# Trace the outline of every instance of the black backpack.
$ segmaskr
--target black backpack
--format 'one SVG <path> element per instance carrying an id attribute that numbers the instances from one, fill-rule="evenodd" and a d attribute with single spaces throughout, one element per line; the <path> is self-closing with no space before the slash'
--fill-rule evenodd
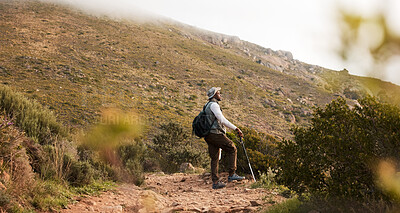
<path id="1" fill-rule="evenodd" d="M 201 138 L 207 136 L 210 132 L 212 126 L 215 121 L 211 123 L 208 122 L 207 116 L 211 116 L 209 115 L 207 115 L 205 110 L 206 108 L 211 102 L 208 102 L 203 108 L 203 109 L 194 119 L 192 125 L 193 133 L 197 136 Z"/>

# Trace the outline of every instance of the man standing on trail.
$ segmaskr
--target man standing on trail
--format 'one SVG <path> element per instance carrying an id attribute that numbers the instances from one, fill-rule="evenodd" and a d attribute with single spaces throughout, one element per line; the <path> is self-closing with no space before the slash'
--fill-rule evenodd
<path id="1" fill-rule="evenodd" d="M 236 169 L 237 154 L 237 150 L 234 144 L 230 139 L 226 137 L 226 127 L 236 131 L 239 136 L 243 137 L 242 131 L 226 119 L 223 115 L 218 102 L 222 100 L 220 92 L 221 88 L 219 87 L 212 87 L 207 93 L 209 101 L 206 106 L 205 111 L 208 116 L 207 117 L 212 124 L 210 133 L 204 138 L 208 145 L 209 154 L 211 159 L 211 174 L 213 183 L 212 186 L 213 189 L 217 189 L 222 188 L 226 186 L 223 182 L 219 181 L 218 172 L 220 149 L 221 149 L 228 154 L 229 167 L 229 171 L 228 182 L 235 180 L 242 180 L 246 177 L 239 176 L 235 173 Z"/>

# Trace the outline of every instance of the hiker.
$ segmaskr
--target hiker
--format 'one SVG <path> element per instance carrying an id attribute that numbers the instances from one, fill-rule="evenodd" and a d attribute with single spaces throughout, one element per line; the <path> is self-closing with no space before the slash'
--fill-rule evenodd
<path id="1" fill-rule="evenodd" d="M 218 102 L 222 100 L 220 92 L 221 88 L 219 87 L 212 87 L 207 93 L 207 95 L 210 103 L 206 106 L 205 111 L 208 116 L 207 117 L 212 124 L 210 133 L 204 138 L 208 145 L 209 154 L 211 159 L 211 176 L 213 183 L 211 188 L 216 189 L 222 188 L 226 186 L 226 184 L 220 181 L 218 175 L 218 170 L 220 150 L 221 149 L 228 154 L 229 171 L 228 182 L 235 180 L 242 180 L 246 177 L 239 176 L 235 173 L 236 169 L 237 153 L 237 149 L 233 142 L 228 138 L 226 136 L 226 127 L 236 131 L 239 136 L 243 137 L 242 131 L 226 119 L 223 115 Z"/>

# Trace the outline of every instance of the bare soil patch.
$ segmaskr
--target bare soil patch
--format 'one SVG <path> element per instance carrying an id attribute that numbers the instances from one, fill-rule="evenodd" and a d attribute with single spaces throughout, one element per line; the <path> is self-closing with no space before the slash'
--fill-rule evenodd
<path id="1" fill-rule="evenodd" d="M 276 203 L 282 202 L 285 198 L 273 191 L 261 188 L 251 189 L 251 181 L 247 180 L 236 182 L 228 183 L 226 188 L 215 190 L 211 188 L 211 179 L 209 174 L 188 174 L 178 173 L 170 175 L 165 175 L 160 173 L 146 175 L 145 184 L 141 187 L 130 184 L 122 184 L 114 190 L 103 193 L 101 195 L 79 199 L 77 203 L 69 205 L 68 208 L 61 211 L 65 213 L 80 212 L 136 212 L 140 213 L 155 212 L 209 212 L 259 212 Z M 226 184 L 226 174 L 222 174 L 223 180 Z"/>

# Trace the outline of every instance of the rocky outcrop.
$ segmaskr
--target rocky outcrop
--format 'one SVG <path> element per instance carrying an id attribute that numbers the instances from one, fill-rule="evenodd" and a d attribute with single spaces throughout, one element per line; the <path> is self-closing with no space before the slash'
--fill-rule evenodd
<path id="1" fill-rule="evenodd" d="M 325 80 L 320 78 L 320 76 L 325 70 L 325 69 L 316 65 L 312 65 L 296 60 L 290 51 L 280 50 L 273 50 L 269 48 L 265 48 L 255 44 L 242 40 L 236 36 L 231 36 L 207 31 L 192 27 L 186 30 L 184 35 L 191 37 L 191 38 L 196 37 L 208 43 L 227 49 L 232 49 L 237 54 L 247 57 L 254 62 L 280 72 L 298 77 L 308 81 L 313 84 L 319 85 L 323 88 L 326 84 Z"/>
<path id="2" fill-rule="evenodd" d="M 291 52 L 287 51 L 280 50 L 276 51 L 276 53 L 277 55 L 285 60 L 289 60 L 289 61 L 293 60 L 293 56 Z"/>

